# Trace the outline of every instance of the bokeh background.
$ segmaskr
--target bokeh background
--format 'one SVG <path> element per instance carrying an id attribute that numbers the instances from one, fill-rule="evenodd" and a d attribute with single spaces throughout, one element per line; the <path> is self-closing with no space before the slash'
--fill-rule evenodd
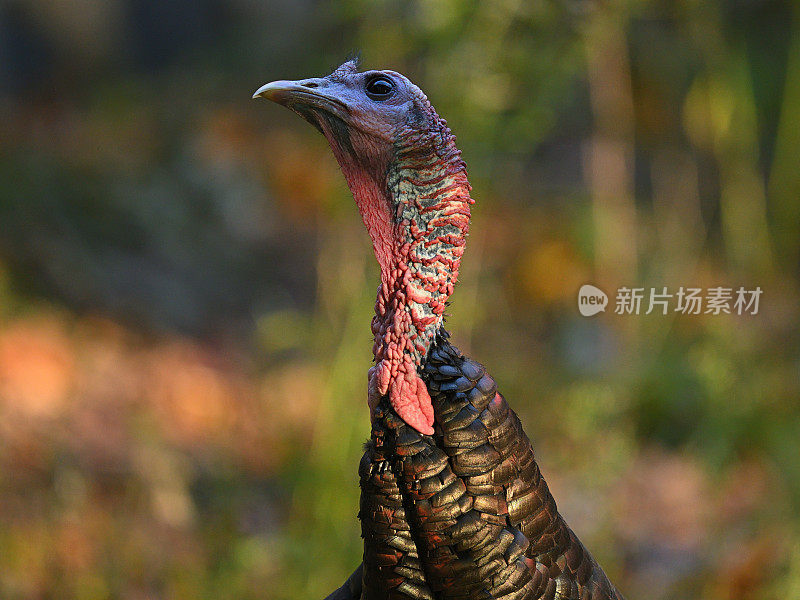
<path id="1" fill-rule="evenodd" d="M 764 0 L 454 1 L 6 0 L 0 6 L 0 593 L 3 599 L 314 599 L 338 586 L 359 561 L 357 465 L 369 429 L 364 386 L 371 357 L 370 320 L 378 273 L 354 205 L 323 138 L 289 111 L 249 97 L 266 80 L 324 75 L 358 49 L 366 66 L 399 69 L 420 84 L 459 137 L 477 198 L 471 235 L 448 325 L 458 346 L 487 365 L 524 422 L 563 513 L 628 598 L 733 600 L 800 598 L 800 167 L 800 12 L 796 3 Z M 579 316 L 575 291 L 589 281 L 613 294 L 618 287 L 762 287 L 759 315 Z"/>

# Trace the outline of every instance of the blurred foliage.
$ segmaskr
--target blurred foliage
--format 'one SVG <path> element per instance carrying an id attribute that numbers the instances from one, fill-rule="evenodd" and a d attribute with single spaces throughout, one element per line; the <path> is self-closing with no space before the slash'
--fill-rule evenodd
<path id="1" fill-rule="evenodd" d="M 325 74 L 356 48 L 367 66 L 398 69 L 420 84 L 459 137 L 475 190 L 474 224 L 449 324 L 455 343 L 486 364 L 523 420 L 562 511 L 628 598 L 778 599 L 800 596 L 800 289 L 800 16 L 796 3 L 773 1 L 389 1 L 300 2 L 115 0 L 76 2 L 9 0 L 0 6 L 0 501 L 0 597 L 9 599 L 320 598 L 339 585 L 359 561 L 357 465 L 368 430 L 364 378 L 371 359 L 369 321 L 377 278 L 367 239 L 330 151 L 315 131 L 282 109 L 249 101 L 253 90 L 267 80 Z M 759 315 L 578 316 L 576 289 L 589 280 L 609 292 L 619 287 L 762 286 Z"/>

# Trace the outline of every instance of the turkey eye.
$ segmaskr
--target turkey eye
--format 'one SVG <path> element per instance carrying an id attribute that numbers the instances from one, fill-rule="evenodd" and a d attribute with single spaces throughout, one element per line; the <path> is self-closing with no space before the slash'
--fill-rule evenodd
<path id="1" fill-rule="evenodd" d="M 367 83 L 366 88 L 367 95 L 372 99 L 378 101 L 387 99 L 392 93 L 394 89 L 394 84 L 387 77 L 377 77 L 372 79 Z"/>

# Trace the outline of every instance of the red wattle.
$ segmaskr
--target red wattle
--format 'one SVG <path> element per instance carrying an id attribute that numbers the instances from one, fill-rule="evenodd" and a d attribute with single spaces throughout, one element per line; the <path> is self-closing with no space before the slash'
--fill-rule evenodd
<path id="1" fill-rule="evenodd" d="M 430 395 L 424 382 L 416 372 L 416 367 L 408 355 L 402 358 L 387 358 L 380 361 L 369 373 L 370 407 L 373 411 L 377 406 L 381 395 L 388 395 L 390 403 L 399 416 L 409 425 L 425 435 L 432 435 L 434 416 Z"/>

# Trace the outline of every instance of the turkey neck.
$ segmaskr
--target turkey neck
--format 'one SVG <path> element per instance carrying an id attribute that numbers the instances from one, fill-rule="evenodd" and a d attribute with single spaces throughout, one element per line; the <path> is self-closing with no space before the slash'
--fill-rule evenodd
<path id="1" fill-rule="evenodd" d="M 460 260 L 464 250 L 470 215 L 469 185 L 463 170 L 452 174 L 437 156 L 420 158 L 400 154 L 387 173 L 387 191 L 390 206 L 394 209 L 393 250 L 384 262 L 378 257 L 381 266 L 381 282 L 376 301 L 372 328 L 375 339 L 374 354 L 377 362 L 392 352 L 404 352 L 413 356 L 415 365 L 419 366 L 430 348 L 442 324 L 447 301 L 457 280 Z"/>
<path id="2" fill-rule="evenodd" d="M 380 269 L 381 282 L 377 295 L 372 325 L 375 366 L 370 371 L 369 402 L 372 412 L 383 397 L 387 395 L 392 406 L 407 423 L 424 434 L 432 434 L 433 412 L 428 391 L 418 372 L 442 325 L 446 303 L 458 278 L 459 263 L 464 251 L 472 200 L 463 162 L 446 125 L 442 124 L 427 140 L 400 138 L 393 148 L 393 156 L 380 183 L 365 177 L 347 177 L 370 237 Z"/>

